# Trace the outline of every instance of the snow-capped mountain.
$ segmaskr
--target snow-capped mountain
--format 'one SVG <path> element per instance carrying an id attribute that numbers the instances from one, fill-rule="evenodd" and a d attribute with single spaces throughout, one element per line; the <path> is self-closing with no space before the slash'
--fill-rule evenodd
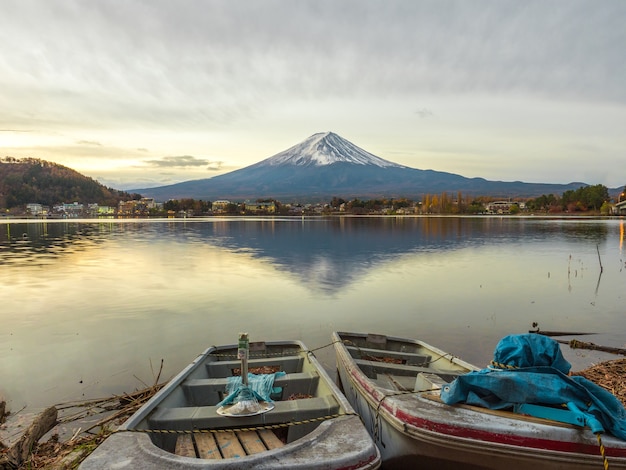
<path id="1" fill-rule="evenodd" d="M 213 201 L 220 199 L 239 201 L 272 198 L 285 202 L 326 202 L 336 196 L 348 200 L 355 198 L 365 199 L 405 197 L 420 201 L 423 195 L 461 192 L 466 195 L 506 197 L 531 197 L 577 189 L 585 183 L 554 184 L 490 181 L 480 178 L 468 178 L 455 174 L 430 170 L 414 169 L 385 160 L 362 149 L 332 132 L 314 134 L 299 144 L 250 166 L 229 173 L 206 179 L 193 180 L 161 187 L 129 190 L 160 201 L 172 199 L 192 198 Z"/>
<path id="2" fill-rule="evenodd" d="M 362 149 L 332 132 L 325 132 L 315 134 L 298 144 L 286 150 L 264 160 L 253 166 L 257 167 L 264 165 L 276 166 L 285 165 L 307 166 L 312 165 L 317 166 L 330 165 L 341 162 L 362 165 L 372 165 L 382 168 L 394 167 L 399 168 L 408 168 L 378 157 Z"/>

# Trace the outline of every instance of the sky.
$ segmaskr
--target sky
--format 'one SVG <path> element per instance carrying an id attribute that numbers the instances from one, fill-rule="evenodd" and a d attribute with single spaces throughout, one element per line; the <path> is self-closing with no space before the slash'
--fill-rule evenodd
<path id="1" fill-rule="evenodd" d="M 0 156 L 39 158 L 65 165 L 116 189 L 138 189 L 215 176 L 259 162 L 286 149 L 319 132 L 332 131 L 374 155 L 416 169 L 431 169 L 492 180 L 549 183 L 585 182 L 614 188 L 626 185 L 626 4 L 624 0 L 297 0 L 52 0 L 1 0 L 0 5 Z"/>

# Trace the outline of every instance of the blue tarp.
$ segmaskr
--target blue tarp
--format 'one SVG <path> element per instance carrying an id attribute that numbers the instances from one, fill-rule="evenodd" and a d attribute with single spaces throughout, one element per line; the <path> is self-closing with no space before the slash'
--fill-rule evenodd
<path id="1" fill-rule="evenodd" d="M 626 440 L 626 411 L 620 401 L 613 395 L 601 387 L 581 376 L 569 376 L 571 365 L 562 355 L 559 344 L 551 338 L 538 334 L 523 334 L 504 337 L 496 346 L 492 367 L 459 376 L 449 385 L 444 387 L 441 393 L 441 400 L 448 404 L 463 403 L 494 409 L 503 409 L 512 407 L 517 404 L 532 404 L 552 406 L 558 406 L 571 403 L 586 415 L 600 422 L 605 431 L 621 439 Z"/>
<path id="2" fill-rule="evenodd" d="M 273 385 L 275 378 L 284 376 L 286 373 L 281 371 L 271 374 L 248 374 L 248 387 L 242 386 L 242 378 L 239 376 L 233 376 L 228 378 L 228 382 L 226 388 L 227 395 L 217 406 L 229 405 L 242 399 L 247 400 L 254 398 L 261 401 L 271 402 L 270 394 L 275 393 L 280 393 L 283 387 L 274 387 Z"/>

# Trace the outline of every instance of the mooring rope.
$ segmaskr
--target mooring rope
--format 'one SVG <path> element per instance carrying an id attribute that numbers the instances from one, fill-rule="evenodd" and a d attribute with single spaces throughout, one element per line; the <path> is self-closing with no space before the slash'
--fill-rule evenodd
<path id="1" fill-rule="evenodd" d="M 603 464 L 604 470 L 608 470 L 609 468 L 609 464 L 608 460 L 606 456 L 605 449 L 601 439 L 601 433 L 596 433 L 596 435 L 601 455 L 603 460 Z"/>
<path id="2" fill-rule="evenodd" d="M 286 428 L 292 426 L 307 424 L 333 419 L 344 416 L 358 416 L 358 413 L 341 413 L 337 414 L 328 415 L 297 421 L 291 421 L 286 423 L 282 423 L 263 425 L 248 427 L 242 427 L 218 429 L 203 429 L 181 430 L 159 429 L 121 429 L 113 430 L 112 433 L 130 432 L 134 433 L 163 434 L 200 434 L 211 433 L 215 434 L 220 433 L 226 433 L 236 431 L 256 431 L 261 430 Z"/>

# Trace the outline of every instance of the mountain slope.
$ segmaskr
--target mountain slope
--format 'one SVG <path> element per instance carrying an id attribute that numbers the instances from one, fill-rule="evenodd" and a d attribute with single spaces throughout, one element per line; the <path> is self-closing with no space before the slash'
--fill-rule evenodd
<path id="1" fill-rule="evenodd" d="M 33 158 L 21 159 L 6 157 L 0 159 L 0 207 L 9 209 L 30 203 L 38 203 L 50 206 L 58 203 L 67 202 L 96 203 L 103 205 L 117 205 L 120 200 L 128 200 L 132 198 L 130 194 L 106 187 L 96 181 L 62 165 Z"/>
<path id="2" fill-rule="evenodd" d="M 280 166 L 284 165 L 297 166 L 321 166 L 339 163 L 347 163 L 366 166 L 370 165 L 382 168 L 408 168 L 401 165 L 380 158 L 358 147 L 350 142 L 331 132 L 316 133 L 302 142 L 288 149 L 249 167 L 252 169 L 267 166 Z"/>
<path id="3" fill-rule="evenodd" d="M 188 198 L 215 200 L 220 199 L 238 200 L 264 198 L 274 198 L 285 201 L 304 202 L 324 201 L 336 196 L 348 199 L 357 198 L 407 197 L 413 199 L 419 199 L 425 194 L 455 193 L 460 191 L 467 195 L 488 195 L 500 197 L 533 197 L 551 193 L 561 193 L 570 189 L 574 190 L 587 185 L 583 183 L 557 184 L 543 184 L 516 182 L 489 181 L 482 178 L 467 178 L 453 173 L 414 169 L 385 160 L 372 154 L 331 132 L 315 134 L 302 142 L 284 151 L 250 166 L 222 175 L 206 179 L 194 180 L 161 187 L 132 190 L 146 196 L 160 200 Z"/>

